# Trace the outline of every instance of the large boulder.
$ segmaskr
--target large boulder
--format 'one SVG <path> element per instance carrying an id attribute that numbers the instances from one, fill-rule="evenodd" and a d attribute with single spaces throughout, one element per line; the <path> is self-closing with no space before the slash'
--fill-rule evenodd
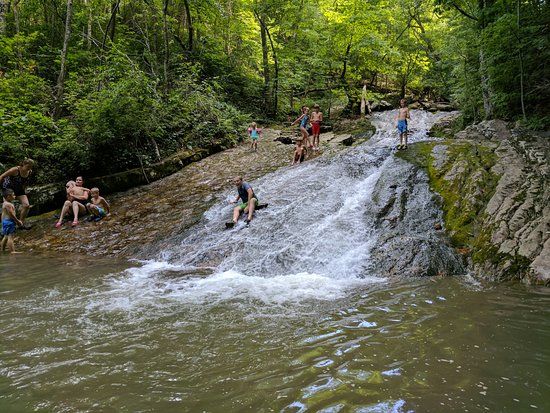
<path id="1" fill-rule="evenodd" d="M 454 140 L 448 140 L 434 146 L 429 157 L 430 161 L 429 170 L 434 189 L 442 195 L 446 218 L 446 227 L 456 243 L 471 250 L 472 269 L 479 277 L 503 280 L 517 278 L 533 283 L 550 284 L 550 174 L 550 147 L 548 139 L 520 129 L 512 129 L 503 121 L 493 120 L 471 126 L 456 134 Z"/>

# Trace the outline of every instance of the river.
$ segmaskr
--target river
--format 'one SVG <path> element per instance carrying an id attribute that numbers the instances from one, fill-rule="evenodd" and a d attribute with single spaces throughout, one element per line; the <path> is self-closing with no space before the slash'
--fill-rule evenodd
<path id="1" fill-rule="evenodd" d="M 550 291 L 546 288 L 512 284 L 486 284 L 474 280 L 434 223 L 442 222 L 436 198 L 428 188 L 426 176 L 395 156 L 395 137 L 390 114 L 380 114 L 375 120 L 379 131 L 367 142 L 342 151 L 325 150 L 323 155 L 298 166 L 286 166 L 251 181 L 262 202 L 269 202 L 268 208 L 258 211 L 249 228 L 223 229 L 232 209 L 228 203 L 235 191 L 221 191 L 194 225 L 146 247 L 131 261 L 54 254 L 0 255 L 0 412 L 397 412 L 550 412 Z M 414 111 L 412 141 L 427 139 L 426 130 L 435 119 L 434 115 Z"/>

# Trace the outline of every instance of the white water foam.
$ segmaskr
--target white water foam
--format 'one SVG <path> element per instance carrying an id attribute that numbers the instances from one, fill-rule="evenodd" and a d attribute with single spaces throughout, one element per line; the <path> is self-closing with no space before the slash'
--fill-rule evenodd
<path id="1" fill-rule="evenodd" d="M 108 300 L 110 309 L 129 311 L 133 308 L 152 305 L 155 301 L 166 300 L 179 304 L 202 305 L 214 306 L 226 302 L 240 301 L 245 302 L 259 302 L 270 305 L 300 303 L 310 300 L 330 301 L 345 297 L 351 290 L 377 283 L 384 282 L 383 278 L 368 277 L 364 278 L 333 278 L 317 274 L 303 273 L 277 275 L 269 277 L 249 276 L 232 270 L 215 273 L 206 277 L 188 276 L 178 277 L 179 272 L 187 272 L 191 268 L 158 261 L 148 261 L 141 267 L 131 268 L 109 280 L 110 285 L 102 301 Z"/>

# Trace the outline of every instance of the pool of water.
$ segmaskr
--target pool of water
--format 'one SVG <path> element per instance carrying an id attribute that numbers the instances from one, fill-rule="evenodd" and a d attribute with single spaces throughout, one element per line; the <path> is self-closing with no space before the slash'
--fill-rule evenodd
<path id="1" fill-rule="evenodd" d="M 248 276 L 232 271 L 206 275 L 190 272 L 180 265 L 158 262 L 128 263 L 106 260 L 2 254 L 0 260 L 0 411 L 5 412 L 307 412 L 519 412 L 550 411 L 550 320 L 550 290 L 519 285 L 483 285 L 465 277 L 446 277 L 391 279 L 363 277 L 337 279 L 306 273 L 269 277 Z"/>

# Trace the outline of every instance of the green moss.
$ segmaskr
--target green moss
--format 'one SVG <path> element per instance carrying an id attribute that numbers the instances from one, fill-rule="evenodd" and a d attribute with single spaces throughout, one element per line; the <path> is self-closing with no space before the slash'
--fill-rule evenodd
<path id="1" fill-rule="evenodd" d="M 446 227 L 455 245 L 460 246 L 472 246 L 478 234 L 483 210 L 494 192 L 498 179 L 491 171 L 491 167 L 496 163 L 496 156 L 490 147 L 479 145 L 473 145 L 469 142 L 443 141 L 435 142 L 420 142 L 409 146 L 409 150 L 399 152 L 398 156 L 427 171 L 431 189 L 441 196 L 441 206 L 443 210 Z M 434 165 L 433 147 L 442 144 L 447 145 L 447 162 L 443 165 Z"/>

